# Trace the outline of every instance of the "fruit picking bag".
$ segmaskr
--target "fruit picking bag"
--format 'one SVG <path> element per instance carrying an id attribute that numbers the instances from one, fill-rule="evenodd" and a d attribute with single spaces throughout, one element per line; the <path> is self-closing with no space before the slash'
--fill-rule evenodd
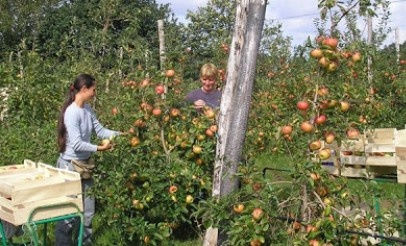
<path id="1" fill-rule="evenodd" d="M 95 167 L 95 163 L 93 159 L 90 159 L 86 160 L 71 160 L 71 162 L 75 170 L 75 171 L 79 173 L 82 179 L 90 179 L 92 175 L 93 171 L 93 170 Z"/>

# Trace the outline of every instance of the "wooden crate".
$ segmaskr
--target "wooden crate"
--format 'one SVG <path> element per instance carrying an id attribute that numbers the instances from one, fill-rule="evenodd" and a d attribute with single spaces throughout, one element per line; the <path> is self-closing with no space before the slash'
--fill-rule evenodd
<path id="1" fill-rule="evenodd" d="M 406 183 L 406 129 L 404 130 L 398 130 L 395 138 L 395 149 L 396 157 L 397 173 L 397 177 L 398 183 Z"/>
<path id="2" fill-rule="evenodd" d="M 396 168 L 395 143 L 395 136 L 398 131 L 394 128 L 382 128 L 378 129 L 371 130 L 366 132 L 367 143 L 365 147 L 366 159 L 366 165 L 384 167 L 382 166 L 388 167 L 388 171 L 391 169 Z"/>
<path id="3" fill-rule="evenodd" d="M 23 165 L 19 165 L 5 166 L 0 168 L 0 218 L 9 222 L 15 225 L 20 225 L 26 223 L 30 213 L 36 207 L 48 205 L 53 205 L 70 202 L 76 204 L 83 211 L 81 192 L 81 179 L 78 173 L 60 169 L 41 163 L 35 163 L 26 159 Z M 40 220 L 68 214 L 76 212 L 74 207 L 64 207 L 54 208 L 39 212 L 33 217 L 33 220 Z"/>
<path id="4" fill-rule="evenodd" d="M 340 148 L 340 159 L 341 175 L 348 177 L 355 177 L 374 178 L 375 176 L 396 173 L 396 161 L 394 139 L 397 130 L 393 128 L 383 128 L 381 129 L 375 129 L 371 131 L 368 131 L 358 139 L 354 140 L 344 140 Z"/>

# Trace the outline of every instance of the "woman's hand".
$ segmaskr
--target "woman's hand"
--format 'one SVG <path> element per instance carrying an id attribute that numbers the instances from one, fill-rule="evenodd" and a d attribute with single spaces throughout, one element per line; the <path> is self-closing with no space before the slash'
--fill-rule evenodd
<path id="1" fill-rule="evenodd" d="M 204 107 L 206 104 L 204 100 L 198 99 L 200 100 L 195 101 L 194 104 L 194 105 L 196 109 L 200 109 Z"/>

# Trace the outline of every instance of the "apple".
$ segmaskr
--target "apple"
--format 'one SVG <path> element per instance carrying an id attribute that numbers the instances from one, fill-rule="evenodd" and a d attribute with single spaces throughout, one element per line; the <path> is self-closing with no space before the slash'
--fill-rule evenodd
<path id="1" fill-rule="evenodd" d="M 349 128 L 346 133 L 348 138 L 351 139 L 358 139 L 360 137 L 360 133 L 358 129 L 354 128 Z"/>
<path id="2" fill-rule="evenodd" d="M 282 127 L 281 131 L 283 135 L 290 135 L 292 133 L 293 129 L 291 125 L 286 125 Z"/>
<path id="3" fill-rule="evenodd" d="M 208 128 L 214 133 L 217 132 L 218 128 L 217 129 L 217 125 L 212 125 Z"/>
<path id="4" fill-rule="evenodd" d="M 311 57 L 315 58 L 317 59 L 322 57 L 323 55 L 323 53 L 321 49 L 315 49 L 310 52 Z"/>
<path id="5" fill-rule="evenodd" d="M 297 104 L 297 108 L 302 111 L 304 111 L 308 110 L 309 106 L 309 103 L 306 101 L 299 101 Z"/>
<path id="6" fill-rule="evenodd" d="M 311 173 L 310 176 L 311 179 L 315 181 L 321 180 L 320 179 L 320 175 L 317 173 Z"/>
<path id="7" fill-rule="evenodd" d="M 139 200 L 134 199 L 133 201 L 132 199 L 132 204 L 134 207 L 138 205 L 140 202 Z"/>
<path id="8" fill-rule="evenodd" d="M 322 44 L 328 46 L 332 49 L 335 49 L 336 48 L 338 44 L 338 40 L 335 38 L 334 38 L 328 37 L 330 38 L 325 38 L 322 42 Z"/>
<path id="9" fill-rule="evenodd" d="M 203 141 L 205 139 L 205 135 L 201 134 L 198 134 L 196 138 L 198 139 L 196 140 Z"/>
<path id="10" fill-rule="evenodd" d="M 318 231 L 316 230 L 318 229 L 314 226 L 309 224 L 308 226 L 307 224 L 306 231 L 307 233 L 314 232 Z"/>
<path id="11" fill-rule="evenodd" d="M 321 125 L 325 123 L 327 119 L 326 115 L 322 114 L 323 115 L 318 115 L 320 116 L 316 117 L 315 122 L 317 125 Z"/>
<path id="12" fill-rule="evenodd" d="M 198 154 L 200 154 L 202 151 L 202 147 L 201 147 L 197 145 L 193 145 L 192 149 L 193 153 Z"/>
<path id="13" fill-rule="evenodd" d="M 329 94 L 329 92 L 328 88 L 323 86 L 324 87 L 319 88 L 317 92 L 318 95 L 321 96 L 325 96 Z"/>
<path id="14" fill-rule="evenodd" d="M 325 134 L 325 140 L 327 144 L 329 144 L 333 143 L 334 139 L 335 141 L 335 137 L 334 133 L 330 132 L 329 132 Z"/>
<path id="15" fill-rule="evenodd" d="M 262 218 L 264 213 L 262 209 L 260 208 L 254 208 L 254 209 L 251 215 L 252 215 L 253 219 L 257 221 L 261 219 Z"/>
<path id="16" fill-rule="evenodd" d="M 137 119 L 133 124 L 134 124 L 134 126 L 141 128 L 145 127 L 146 126 L 145 122 L 141 119 Z"/>
<path id="17" fill-rule="evenodd" d="M 118 112 L 119 112 L 117 107 L 113 107 L 112 110 L 112 115 L 114 116 L 118 114 Z"/>
<path id="18" fill-rule="evenodd" d="M 214 132 L 212 131 L 208 128 L 208 130 L 207 128 L 205 132 L 206 136 L 211 137 L 215 136 L 214 135 Z"/>
<path id="19" fill-rule="evenodd" d="M 301 224 L 299 222 L 295 221 L 292 225 L 292 228 L 295 230 L 299 230 L 301 228 Z"/>
<path id="20" fill-rule="evenodd" d="M 313 239 L 309 241 L 309 246 L 320 246 L 321 245 L 318 240 L 314 239 Z"/>
<path id="21" fill-rule="evenodd" d="M 361 56 L 360 52 L 355 52 L 352 56 L 351 58 L 353 62 L 357 62 L 361 60 Z"/>
<path id="22" fill-rule="evenodd" d="M 108 145 L 111 143 L 109 139 L 104 139 L 101 141 L 101 145 L 103 146 Z"/>
<path id="23" fill-rule="evenodd" d="M 144 238 L 144 242 L 145 244 L 149 244 L 150 240 L 149 236 L 145 236 Z"/>
<path id="24" fill-rule="evenodd" d="M 326 197 L 326 198 L 323 199 L 323 203 L 326 205 L 332 205 L 333 203 L 331 199 Z"/>
<path id="25" fill-rule="evenodd" d="M 192 195 L 187 195 L 185 200 L 187 204 L 189 204 L 193 203 L 194 199 Z"/>
<path id="26" fill-rule="evenodd" d="M 319 153 L 319 157 L 321 160 L 325 160 L 329 158 L 330 158 L 331 154 L 331 150 L 327 148 L 320 150 Z"/>
<path id="27" fill-rule="evenodd" d="M 258 239 L 252 239 L 250 242 L 250 246 L 261 246 L 262 244 L 260 240 Z"/>
<path id="28" fill-rule="evenodd" d="M 341 101 L 340 104 L 340 108 L 342 112 L 347 112 L 349 110 L 350 106 L 350 104 L 346 101 Z"/>
<path id="29" fill-rule="evenodd" d="M 302 122 L 300 126 L 301 130 L 304 132 L 309 133 L 313 131 L 313 125 L 308 121 L 304 121 L 306 122 Z"/>
<path id="30" fill-rule="evenodd" d="M 142 102 L 140 105 L 141 109 L 147 112 L 148 112 L 152 111 L 153 107 L 149 104 L 145 102 Z"/>
<path id="31" fill-rule="evenodd" d="M 139 86 L 141 87 L 139 88 L 144 88 L 148 86 L 149 86 L 150 80 L 149 78 L 145 78 L 145 79 L 141 81 Z"/>
<path id="32" fill-rule="evenodd" d="M 327 195 L 328 193 L 328 192 L 327 188 L 323 186 L 320 186 L 316 188 L 316 192 L 319 196 L 323 197 Z"/>
<path id="33" fill-rule="evenodd" d="M 166 70 L 165 75 L 168 79 L 169 78 L 174 77 L 175 73 L 176 72 L 172 69 L 168 69 L 170 70 Z"/>
<path id="34" fill-rule="evenodd" d="M 176 108 L 173 108 L 170 110 L 170 114 L 172 117 L 176 117 L 180 115 L 180 110 Z"/>
<path id="35" fill-rule="evenodd" d="M 212 119 L 215 117 L 215 113 L 212 109 L 208 108 L 205 110 L 204 109 L 204 113 L 207 118 Z"/>
<path id="36" fill-rule="evenodd" d="M 328 107 L 331 108 L 336 106 L 338 102 L 336 101 L 338 100 L 333 99 L 331 100 L 329 100 L 328 103 Z"/>
<path id="37" fill-rule="evenodd" d="M 327 69 L 329 72 L 332 72 L 336 70 L 338 66 L 336 62 L 332 62 L 328 64 Z"/>
<path id="38" fill-rule="evenodd" d="M 320 66 L 324 67 L 325 68 L 329 65 L 330 61 L 329 62 L 328 58 L 324 57 L 321 57 L 318 62 Z"/>
<path id="39" fill-rule="evenodd" d="M 173 185 L 172 184 L 169 188 L 169 193 L 171 194 L 176 193 L 178 189 L 177 186 Z"/>
<path id="40" fill-rule="evenodd" d="M 262 186 L 262 184 L 258 182 L 254 182 L 252 185 L 252 189 L 255 191 L 257 191 L 261 190 Z"/>
<path id="41" fill-rule="evenodd" d="M 162 85 L 157 85 L 155 88 L 155 90 L 156 94 L 160 95 L 164 93 L 165 91 L 165 87 Z"/>
<path id="42" fill-rule="evenodd" d="M 130 145 L 133 147 L 135 147 L 139 145 L 140 143 L 140 139 L 137 137 L 132 137 L 130 141 Z"/>
<path id="43" fill-rule="evenodd" d="M 317 150 L 321 148 L 321 142 L 320 140 L 316 140 L 316 141 L 311 142 L 309 145 L 310 150 Z"/>
<path id="44" fill-rule="evenodd" d="M 204 163 L 203 159 L 199 158 L 198 157 L 195 161 L 196 164 L 200 166 L 204 164 Z"/>
<path id="45" fill-rule="evenodd" d="M 152 114 L 155 116 L 160 116 L 162 112 L 163 111 L 159 108 L 155 108 L 152 110 Z"/>
<path id="46" fill-rule="evenodd" d="M 242 205 L 241 203 L 239 204 L 233 205 L 233 211 L 238 214 L 242 213 L 245 207 L 243 203 Z"/>

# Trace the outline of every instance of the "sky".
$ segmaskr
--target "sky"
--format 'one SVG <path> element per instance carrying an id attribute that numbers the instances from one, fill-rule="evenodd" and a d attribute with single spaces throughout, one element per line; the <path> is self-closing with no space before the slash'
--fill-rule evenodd
<path id="1" fill-rule="evenodd" d="M 292 37 L 292 44 L 295 45 L 302 44 L 307 38 L 309 35 L 312 39 L 318 34 L 314 24 L 314 19 L 319 17 L 317 5 L 318 1 L 316 0 L 270 0 L 267 7 L 265 20 L 275 20 L 282 24 L 283 35 Z M 389 24 L 392 30 L 384 44 L 387 44 L 395 42 L 395 28 L 399 29 L 399 40 L 402 44 L 406 39 L 406 0 L 391 0 L 390 9 L 391 14 Z M 157 0 L 157 3 L 160 3 L 164 4 L 169 3 L 171 8 L 179 22 L 187 23 L 186 16 L 188 10 L 192 11 L 196 11 L 198 7 L 202 7 L 206 5 L 209 0 Z M 363 37 L 366 38 L 367 34 L 366 24 L 364 20 L 359 20 L 358 25 L 363 32 Z M 377 21 L 373 19 L 373 23 Z"/>

